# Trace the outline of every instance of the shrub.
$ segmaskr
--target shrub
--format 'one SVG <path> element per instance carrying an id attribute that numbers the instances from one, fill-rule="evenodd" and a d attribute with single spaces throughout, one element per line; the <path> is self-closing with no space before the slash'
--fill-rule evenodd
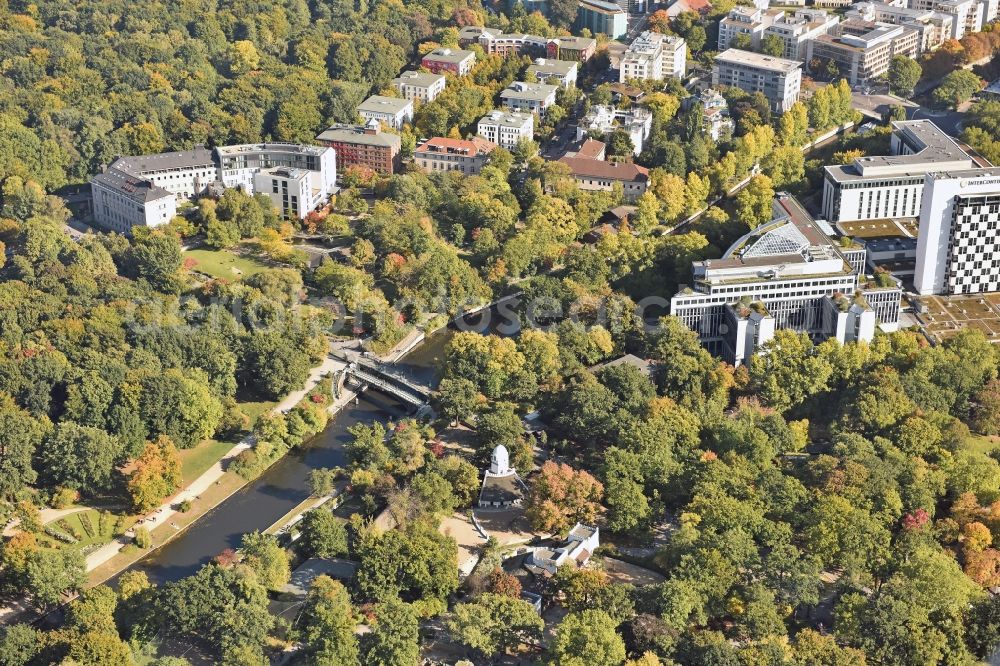
<path id="1" fill-rule="evenodd" d="M 140 526 L 135 528 L 134 533 L 134 538 L 133 540 L 136 546 L 141 549 L 148 549 L 152 544 L 152 539 L 148 529 Z"/>
<path id="2" fill-rule="evenodd" d="M 74 489 L 62 486 L 55 488 L 51 496 L 50 505 L 55 509 L 64 509 L 69 507 L 79 499 L 79 492 Z"/>
<path id="3" fill-rule="evenodd" d="M 252 480 L 263 470 L 263 464 L 260 458 L 254 450 L 245 450 L 236 456 L 230 466 L 230 470 L 247 480 Z"/>
<path id="4" fill-rule="evenodd" d="M 77 539 L 75 539 L 70 535 L 48 526 L 47 525 L 44 529 L 45 534 L 55 539 L 64 543 L 71 544 L 77 543 Z"/>
<path id="5" fill-rule="evenodd" d="M 79 514 L 79 520 L 81 525 L 89 538 L 95 538 L 99 533 L 94 528 L 91 517 L 88 513 L 84 512 L 84 513 Z"/>
<path id="6" fill-rule="evenodd" d="M 80 540 L 81 536 L 78 530 L 74 527 L 64 518 L 57 521 L 57 525 L 64 531 L 73 536 L 74 540 Z"/>

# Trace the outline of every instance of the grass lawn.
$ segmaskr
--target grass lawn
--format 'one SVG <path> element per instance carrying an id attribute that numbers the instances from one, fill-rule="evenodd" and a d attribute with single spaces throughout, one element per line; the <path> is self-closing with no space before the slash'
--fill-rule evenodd
<path id="1" fill-rule="evenodd" d="M 107 514 L 102 520 L 99 511 L 94 509 L 72 514 L 46 524 L 46 527 L 72 536 L 78 540 L 72 547 L 84 548 L 94 545 L 101 545 L 109 542 L 114 535 L 114 528 L 119 516 L 112 514 Z M 66 546 L 71 544 L 66 544 L 47 535 L 39 536 L 39 540 L 52 546 Z M 126 518 L 123 527 L 127 526 L 132 522 L 132 518 Z"/>
<path id="2" fill-rule="evenodd" d="M 153 546 L 158 547 L 173 537 L 189 525 L 248 483 L 236 474 L 227 473 L 214 485 L 207 490 L 194 502 L 191 510 L 185 513 L 174 515 L 168 524 L 161 525 L 152 531 Z M 136 549 L 126 549 L 88 574 L 88 584 L 93 585 L 101 583 L 143 557 L 149 551 Z"/>
<path id="3" fill-rule="evenodd" d="M 1000 446 L 1000 438 L 991 436 L 977 435 L 973 435 L 967 442 L 967 446 L 972 450 L 985 454 L 989 454 Z"/>
<path id="4" fill-rule="evenodd" d="M 274 408 L 278 403 L 275 401 L 262 400 L 258 401 L 251 400 L 246 402 L 240 401 L 238 404 L 239 408 L 249 417 L 251 424 L 255 423 L 259 417 Z"/>
<path id="5" fill-rule="evenodd" d="M 202 248 L 188 251 L 183 253 L 184 260 L 190 258 L 197 262 L 191 269 L 213 277 L 234 280 L 260 272 L 268 268 L 266 265 L 252 258 L 242 257 L 227 250 L 211 250 Z"/>
<path id="6" fill-rule="evenodd" d="M 182 486 L 187 486 L 207 470 L 236 444 L 231 442 L 213 440 L 204 441 L 189 449 L 179 450 L 178 455 L 181 461 Z"/>

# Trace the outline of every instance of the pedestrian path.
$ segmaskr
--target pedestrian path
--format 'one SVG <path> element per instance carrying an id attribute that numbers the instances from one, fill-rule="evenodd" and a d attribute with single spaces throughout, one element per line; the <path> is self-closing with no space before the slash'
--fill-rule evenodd
<path id="1" fill-rule="evenodd" d="M 177 513 L 174 507 L 186 501 L 194 501 L 203 493 L 221 479 L 229 462 L 241 453 L 254 445 L 256 438 L 251 434 L 235 445 L 212 466 L 185 488 L 138 521 L 135 525 L 144 527 L 151 532 L 170 521 Z M 312 369 L 303 388 L 289 394 L 274 407 L 272 412 L 287 412 L 300 402 L 325 376 L 343 368 L 343 363 L 328 356 L 320 365 Z M 91 572 L 115 557 L 123 547 L 132 542 L 135 530 L 129 530 L 123 535 L 89 553 L 86 557 L 86 572 Z M 0 608 L 0 625 L 15 621 L 24 614 L 32 610 L 31 605 L 22 599 Z M 72 513 L 77 509 L 57 510 L 43 510 L 42 515 L 48 515 L 51 520 Z M 339 407 L 346 403 L 338 401 Z"/>

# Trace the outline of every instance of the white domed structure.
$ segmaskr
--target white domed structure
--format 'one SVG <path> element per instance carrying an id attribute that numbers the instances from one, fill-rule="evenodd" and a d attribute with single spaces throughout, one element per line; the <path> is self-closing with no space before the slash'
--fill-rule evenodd
<path id="1" fill-rule="evenodd" d="M 510 466 L 509 453 L 506 447 L 502 444 L 495 447 L 491 455 L 491 461 L 489 469 L 485 472 L 478 502 L 479 508 L 505 508 L 520 505 L 526 488 L 515 469 Z"/>
<path id="2" fill-rule="evenodd" d="M 509 465 L 509 454 L 505 446 L 501 444 L 494 448 L 491 458 L 490 474 L 498 476 L 506 476 L 512 472 Z"/>

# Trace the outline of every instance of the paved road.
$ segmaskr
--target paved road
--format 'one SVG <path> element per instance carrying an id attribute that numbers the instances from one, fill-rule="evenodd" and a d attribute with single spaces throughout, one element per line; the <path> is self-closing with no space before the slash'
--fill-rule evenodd
<path id="1" fill-rule="evenodd" d="M 622 39 L 623 42 L 630 45 L 644 29 L 645 30 L 648 24 L 648 14 L 644 14 L 642 15 L 630 15 L 628 19 L 629 28 L 626 34 Z"/>
<path id="2" fill-rule="evenodd" d="M 888 110 L 893 106 L 903 106 L 912 109 L 919 108 L 917 104 L 908 100 L 893 95 L 879 94 L 866 95 L 855 91 L 852 95 L 852 106 L 867 116 L 880 119 L 883 112 Z"/>
<path id="3" fill-rule="evenodd" d="M 907 119 L 930 120 L 947 133 L 953 136 L 957 136 L 961 133 L 965 112 L 969 109 L 970 103 L 965 103 L 956 111 L 940 111 L 921 106 L 914 102 L 892 95 L 879 94 L 869 95 L 856 92 L 852 94 L 852 106 L 867 116 L 880 119 L 882 113 L 891 107 L 897 105 L 906 107 Z"/>
<path id="4" fill-rule="evenodd" d="M 958 136 L 962 130 L 965 113 L 971 104 L 966 103 L 957 111 L 942 112 L 930 110 L 924 107 L 919 107 L 908 109 L 907 117 L 911 119 L 923 119 L 930 120 L 948 134 L 954 136 Z"/>

